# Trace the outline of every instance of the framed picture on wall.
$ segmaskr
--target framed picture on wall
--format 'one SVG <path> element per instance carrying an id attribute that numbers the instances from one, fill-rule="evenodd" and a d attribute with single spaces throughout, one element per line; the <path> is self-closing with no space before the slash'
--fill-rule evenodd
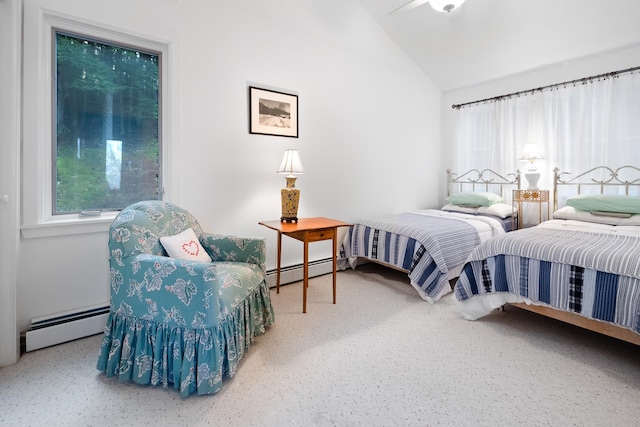
<path id="1" fill-rule="evenodd" d="M 256 134 L 272 135 L 298 138 L 298 96 L 280 92 L 253 87 L 249 87 L 250 116 L 249 133 Z"/>

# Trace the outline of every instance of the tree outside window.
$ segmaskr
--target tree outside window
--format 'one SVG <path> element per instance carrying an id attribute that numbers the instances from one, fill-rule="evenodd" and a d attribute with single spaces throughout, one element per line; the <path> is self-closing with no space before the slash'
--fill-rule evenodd
<path id="1" fill-rule="evenodd" d="M 56 32 L 55 43 L 56 62 L 55 107 L 53 213 L 64 214 L 90 210 L 110 211 L 119 210 L 136 201 L 161 198 L 160 163 L 159 54 L 112 44 L 62 32 Z"/>

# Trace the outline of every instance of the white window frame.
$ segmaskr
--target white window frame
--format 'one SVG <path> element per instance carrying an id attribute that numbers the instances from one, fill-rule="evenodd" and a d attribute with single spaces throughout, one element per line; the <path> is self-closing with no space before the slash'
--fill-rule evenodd
<path id="1" fill-rule="evenodd" d="M 160 57 L 159 63 L 160 85 L 159 89 L 160 147 L 160 170 L 163 198 L 172 197 L 169 186 L 170 178 L 171 114 L 171 103 L 168 78 L 170 43 L 113 28 L 85 22 L 73 17 L 35 8 L 37 10 L 25 10 L 23 53 L 23 77 L 24 81 L 23 102 L 23 137 L 22 216 L 21 231 L 24 238 L 32 238 L 107 231 L 118 211 L 103 212 L 98 216 L 82 216 L 77 214 L 53 215 L 52 208 L 53 186 L 53 118 L 55 113 L 53 104 L 55 63 L 54 39 L 56 30 L 77 34 L 121 45 L 130 46 L 158 53 Z"/>

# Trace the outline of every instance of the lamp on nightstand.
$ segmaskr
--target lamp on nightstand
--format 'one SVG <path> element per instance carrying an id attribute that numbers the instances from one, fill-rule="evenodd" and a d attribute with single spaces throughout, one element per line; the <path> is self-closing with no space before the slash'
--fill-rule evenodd
<path id="1" fill-rule="evenodd" d="M 521 156 L 520 160 L 528 160 L 530 163 L 528 168 L 525 174 L 525 177 L 529 185 L 527 189 L 532 190 L 538 189 L 537 184 L 541 174 L 538 171 L 535 165 L 535 160 L 545 158 L 539 153 L 536 143 L 526 144 L 522 158 Z"/>
<path id="2" fill-rule="evenodd" d="M 281 222 L 298 222 L 297 214 L 300 195 L 300 190 L 295 188 L 296 174 L 304 174 L 305 172 L 298 151 L 294 149 L 286 149 L 282 162 L 277 172 L 279 174 L 287 174 L 286 179 L 286 188 L 281 189 L 281 199 L 282 211 Z"/>

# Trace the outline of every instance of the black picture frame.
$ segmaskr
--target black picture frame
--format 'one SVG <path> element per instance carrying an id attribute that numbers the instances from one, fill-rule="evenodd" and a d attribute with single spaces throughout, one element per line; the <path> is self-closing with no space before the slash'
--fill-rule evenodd
<path id="1" fill-rule="evenodd" d="M 252 134 L 258 134 L 298 138 L 298 96 L 292 94 L 281 92 L 250 86 L 249 89 L 249 132 Z"/>

